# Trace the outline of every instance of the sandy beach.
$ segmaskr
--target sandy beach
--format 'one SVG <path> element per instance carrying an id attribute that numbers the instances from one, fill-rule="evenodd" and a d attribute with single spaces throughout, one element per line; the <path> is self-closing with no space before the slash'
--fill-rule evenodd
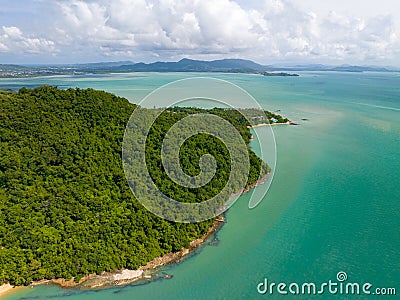
<path id="1" fill-rule="evenodd" d="M 3 295 L 4 296 L 9 293 L 16 290 L 21 287 L 13 287 L 15 286 L 8 284 L 10 283 L 7 283 L 0 286 L 0 299 Z"/>

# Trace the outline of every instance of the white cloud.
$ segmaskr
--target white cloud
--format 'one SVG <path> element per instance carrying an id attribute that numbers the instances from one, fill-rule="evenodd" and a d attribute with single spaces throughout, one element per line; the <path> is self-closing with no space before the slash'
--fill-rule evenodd
<path id="1" fill-rule="evenodd" d="M 2 26 L 3 33 L 5 38 L 11 37 L 9 38 L 14 38 L 22 36 L 22 33 L 20 29 L 16 27 L 8 27 Z"/>
<path id="2" fill-rule="evenodd" d="M 73 53 L 74 57 L 79 59 L 79 55 L 86 57 L 92 53 L 97 57 L 108 56 L 137 59 L 144 58 L 176 59 L 183 56 L 207 58 L 232 57 L 241 57 L 253 59 L 266 63 L 277 61 L 300 61 L 364 63 L 390 62 L 399 59 L 399 25 L 393 15 L 394 7 L 387 10 L 388 14 L 375 16 L 371 14 L 357 15 L 357 10 L 325 13 L 311 9 L 309 4 L 301 6 L 301 2 L 286 0 L 142 0 L 103 0 L 95 1 L 73 0 L 60 0 L 55 4 L 59 13 L 54 15 L 51 24 L 53 30 L 43 30 L 39 39 L 33 35 L 24 35 L 19 28 L 11 26 L 3 26 L 0 44 L 0 51 L 12 51 L 16 49 L 37 52 L 59 48 L 62 53 Z"/>
<path id="3" fill-rule="evenodd" d="M 56 51 L 54 42 L 47 39 L 29 36 L 25 36 L 19 28 L 14 26 L 6 27 L 8 26 L 2 26 L 0 33 L 0 52 L 11 52 L 36 54 L 46 52 L 54 52 Z"/>

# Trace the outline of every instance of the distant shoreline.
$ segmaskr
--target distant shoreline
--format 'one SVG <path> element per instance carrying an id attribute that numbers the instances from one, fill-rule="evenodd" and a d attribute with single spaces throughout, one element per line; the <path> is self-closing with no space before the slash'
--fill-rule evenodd
<path id="1" fill-rule="evenodd" d="M 396 68 L 390 68 L 374 66 L 340 65 L 335 66 L 329 65 L 317 65 L 309 64 L 293 66 L 268 66 L 259 64 L 250 60 L 242 59 L 224 59 L 209 61 L 184 58 L 178 61 L 160 61 L 149 63 L 126 61 L 87 63 L 63 64 L 44 64 L 36 65 L 0 64 L 0 78 L 27 78 L 39 76 L 56 75 L 81 75 L 138 72 L 194 72 L 221 73 L 260 74 L 266 76 L 270 76 L 297 77 L 299 74 L 287 72 L 316 71 L 362 72 L 370 71 L 375 72 L 396 72 L 400 71 Z"/>

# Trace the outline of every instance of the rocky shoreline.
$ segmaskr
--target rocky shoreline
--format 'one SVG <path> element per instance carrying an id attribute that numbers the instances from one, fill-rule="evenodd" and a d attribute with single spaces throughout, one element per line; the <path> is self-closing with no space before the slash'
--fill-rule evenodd
<path id="1" fill-rule="evenodd" d="M 31 287 L 44 284 L 54 284 L 64 288 L 82 287 L 83 288 L 102 288 L 110 286 L 121 285 L 127 284 L 142 279 L 151 279 L 152 277 L 151 273 L 160 267 L 172 263 L 180 261 L 185 256 L 205 242 L 209 236 L 216 232 L 224 222 L 224 218 L 220 215 L 210 229 L 201 237 L 190 242 L 190 248 L 183 248 L 181 251 L 173 253 L 169 253 L 154 259 L 138 269 L 134 270 L 125 269 L 112 272 L 104 272 L 100 275 L 94 274 L 87 275 L 81 278 L 79 282 L 75 282 L 74 279 L 68 280 L 61 278 L 46 280 L 35 281 L 30 284 Z"/>
<path id="2" fill-rule="evenodd" d="M 260 123 L 255 125 L 251 125 L 245 126 L 248 128 L 254 128 L 266 126 L 270 126 L 285 125 L 298 125 L 298 124 L 292 121 L 288 121 L 284 123 Z"/>
<path id="3" fill-rule="evenodd" d="M 179 261 L 201 245 L 214 233 L 220 228 L 225 221 L 224 217 L 221 214 L 215 221 L 212 227 L 201 237 L 190 242 L 190 248 L 184 248 L 178 252 L 172 252 L 156 258 L 136 270 L 125 269 L 112 272 L 104 272 L 100 275 L 94 274 L 90 274 L 82 277 L 79 282 L 75 282 L 74 278 L 67 280 L 63 278 L 51 279 L 44 279 L 39 281 L 35 281 L 30 284 L 30 287 L 46 284 L 54 284 L 64 288 L 70 288 L 79 287 L 91 289 L 104 288 L 112 286 L 128 284 L 141 279 L 152 279 L 155 270 L 165 265 L 177 262 Z M 258 185 L 264 183 L 269 173 L 267 173 L 258 181 L 248 186 L 238 193 L 242 194 L 247 192 Z M 10 286 L 7 290 L 11 290 L 14 286 Z"/>

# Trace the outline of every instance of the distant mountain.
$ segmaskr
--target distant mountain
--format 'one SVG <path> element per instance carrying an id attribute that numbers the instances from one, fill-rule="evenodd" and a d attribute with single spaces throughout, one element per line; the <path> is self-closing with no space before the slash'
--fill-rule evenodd
<path id="1" fill-rule="evenodd" d="M 87 63 L 83 64 L 73 65 L 72 66 L 82 67 L 93 68 L 100 68 L 111 67 L 118 67 L 124 65 L 131 65 L 135 64 L 131 61 L 118 61 L 116 62 L 105 62 Z"/>
<path id="2" fill-rule="evenodd" d="M 342 65 L 343 66 L 334 67 L 333 69 L 334 71 L 351 72 L 361 72 L 370 71 L 381 72 L 385 72 L 389 71 L 389 70 L 383 67 L 376 67 L 360 66 Z"/>
<path id="3" fill-rule="evenodd" d="M 386 67 L 370 66 L 364 66 L 346 65 L 334 66 L 319 64 L 304 64 L 306 65 L 283 66 L 272 66 L 268 68 L 277 71 L 329 71 L 352 72 L 364 72 L 368 71 L 381 72 L 387 72 L 394 71 L 394 69 L 384 68 Z"/>
<path id="4" fill-rule="evenodd" d="M 227 59 L 208 61 L 194 60 L 185 58 L 177 62 L 156 62 L 147 64 L 145 63 L 140 63 L 125 65 L 116 68 L 120 71 L 131 71 L 148 72 L 150 71 L 155 72 L 237 72 L 250 73 L 259 72 L 265 70 L 266 67 L 249 60 L 239 59 Z"/>
<path id="5" fill-rule="evenodd" d="M 80 74 L 120 72 L 214 72 L 262 74 L 266 76 L 280 76 L 297 75 L 285 72 L 310 71 L 325 71 L 358 72 L 370 71 L 381 72 L 398 72 L 400 70 L 392 67 L 362 66 L 347 65 L 333 66 L 318 64 L 292 65 L 293 66 L 277 65 L 261 65 L 250 60 L 240 59 L 225 59 L 209 61 L 195 60 L 185 58 L 176 62 L 172 62 L 136 63 L 129 61 L 107 62 L 76 64 L 52 65 L 12 65 L 0 64 L 0 77 L 18 77 L 39 76 L 65 74 Z"/>

